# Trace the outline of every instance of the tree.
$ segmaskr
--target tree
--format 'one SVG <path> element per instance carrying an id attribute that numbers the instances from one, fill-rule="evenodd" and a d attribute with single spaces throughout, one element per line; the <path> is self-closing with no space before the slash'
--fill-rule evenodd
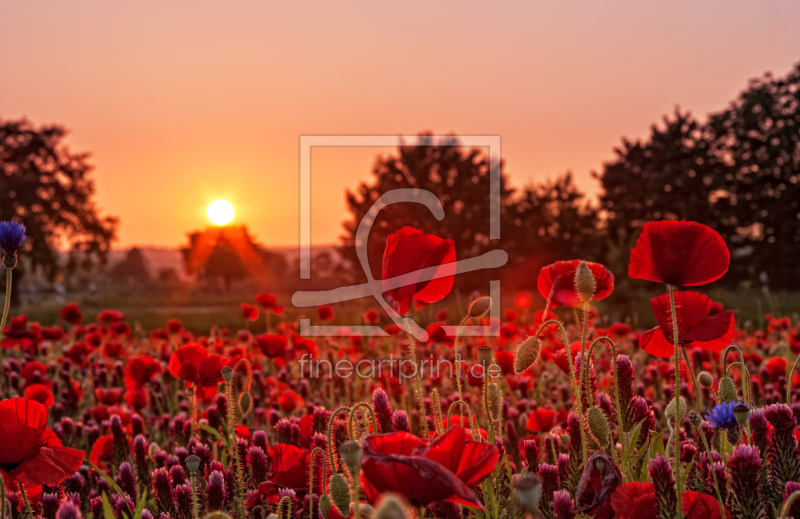
<path id="1" fill-rule="evenodd" d="M 632 142 L 624 140 L 615 160 L 605 164 L 600 179 L 604 192 L 600 198 L 610 240 L 616 244 L 637 233 L 643 222 L 664 219 L 692 220 L 707 224 L 721 233 L 732 250 L 731 267 L 723 282 L 755 281 L 762 271 L 784 288 L 800 288 L 800 274 L 790 261 L 775 261 L 775 258 L 793 258 L 800 254 L 800 74 L 800 64 L 784 78 L 778 80 L 769 74 L 753 81 L 726 110 L 710 116 L 706 123 L 700 123 L 690 115 L 676 110 L 673 118 L 665 117 L 663 129 L 654 125 L 648 140 Z"/>
<path id="2" fill-rule="evenodd" d="M 18 220 L 26 226 L 30 250 L 24 255 L 33 267 L 42 266 L 51 279 L 59 269 L 58 250 L 66 247 L 69 251 L 67 270 L 72 271 L 79 265 L 89 268 L 97 261 L 104 264 L 111 244 L 116 237 L 117 219 L 109 216 L 101 216 L 94 199 L 95 187 L 90 175 L 92 168 L 87 162 L 89 153 L 72 153 L 63 142 L 67 130 L 58 125 L 35 127 L 27 119 L 0 122 L 0 220 Z"/>
<path id="3" fill-rule="evenodd" d="M 147 260 L 139 247 L 133 247 L 127 254 L 125 259 L 114 265 L 109 271 L 109 277 L 114 281 L 120 283 L 142 283 L 150 280 L 150 274 Z"/>
<path id="4" fill-rule="evenodd" d="M 371 181 L 361 183 L 355 191 L 347 190 L 346 201 L 351 218 L 343 224 L 345 231 L 342 240 L 341 254 L 353 267 L 357 281 L 364 281 L 356 255 L 355 236 L 358 225 L 366 213 L 380 196 L 389 191 L 402 188 L 420 188 L 434 193 L 441 202 L 446 216 L 441 222 L 436 220 L 425 206 L 414 203 L 394 204 L 383 209 L 372 226 L 367 247 L 370 266 L 374 277 L 380 280 L 382 256 L 388 236 L 405 226 L 412 226 L 424 232 L 455 241 L 457 259 L 477 256 L 498 246 L 489 241 L 490 221 L 490 159 L 479 149 L 466 150 L 459 145 L 455 136 L 434 144 L 430 134 L 422 133 L 416 145 L 399 145 L 396 155 L 381 157 L 374 164 Z M 500 178 L 501 185 L 500 198 L 502 204 L 508 200 L 512 193 L 501 165 Z M 485 274 L 478 272 L 473 275 L 458 276 L 456 284 L 467 283 Z"/>

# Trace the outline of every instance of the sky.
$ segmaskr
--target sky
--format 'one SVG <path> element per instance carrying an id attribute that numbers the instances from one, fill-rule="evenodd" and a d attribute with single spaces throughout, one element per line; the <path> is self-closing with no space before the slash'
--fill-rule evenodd
<path id="1" fill-rule="evenodd" d="M 236 207 L 235 223 L 247 224 L 260 242 L 273 247 L 299 244 L 299 142 L 302 135 L 410 135 L 429 130 L 437 134 L 499 135 L 511 184 L 518 187 L 573 171 L 583 190 L 596 195 L 599 185 L 590 176 L 611 158 L 622 137 L 645 137 L 651 125 L 679 106 L 701 117 L 724 108 L 751 79 L 769 71 L 782 76 L 800 60 L 800 3 L 794 0 L 736 1 L 518 1 L 288 2 L 274 0 L 110 2 L 106 0 L 17 2 L 1 0 L 0 15 L 0 119 L 28 118 L 36 124 L 59 123 L 71 130 L 67 142 L 73 151 L 90 151 L 101 211 L 120 218 L 118 248 L 139 245 L 174 247 L 186 243 L 186 233 L 206 227 L 207 204 L 222 197 Z M 377 153 L 391 154 L 392 148 L 315 148 L 312 157 L 312 241 L 321 244 L 336 243 L 346 214 L 344 192 L 368 177 Z"/>

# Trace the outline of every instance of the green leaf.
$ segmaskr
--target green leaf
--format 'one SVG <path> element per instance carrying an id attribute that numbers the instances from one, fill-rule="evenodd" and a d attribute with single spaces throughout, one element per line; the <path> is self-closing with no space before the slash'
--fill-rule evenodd
<path id="1" fill-rule="evenodd" d="M 206 424 L 196 423 L 194 427 L 199 428 L 207 432 L 213 436 L 218 440 L 222 442 L 229 447 L 229 444 L 226 438 L 224 437 L 215 429 Z"/>
<path id="2" fill-rule="evenodd" d="M 102 477 L 107 481 L 114 490 L 117 493 L 121 496 L 125 495 L 125 494 L 111 477 L 89 460 L 87 458 L 84 462 L 96 471 Z"/>
<path id="3" fill-rule="evenodd" d="M 114 513 L 109 501 L 108 497 L 105 492 L 102 494 L 103 506 L 104 519 L 115 519 Z M 122 495 L 124 494 L 119 494 Z"/>
<path id="4" fill-rule="evenodd" d="M 630 457 L 633 453 L 636 446 L 641 429 L 644 420 L 641 420 L 636 426 L 631 434 L 630 438 L 628 439 L 628 443 L 623 452 L 622 457 L 622 464 L 627 467 Z"/>
<path id="5" fill-rule="evenodd" d="M 134 514 L 134 519 L 142 519 L 142 513 L 145 507 L 147 500 L 147 494 L 148 492 L 146 488 L 144 488 L 141 495 L 139 496 Z"/>

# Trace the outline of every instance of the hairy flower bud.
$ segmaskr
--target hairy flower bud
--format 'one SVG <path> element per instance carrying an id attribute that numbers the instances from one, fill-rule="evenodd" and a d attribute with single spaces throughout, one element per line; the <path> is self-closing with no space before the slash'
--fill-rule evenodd
<path id="1" fill-rule="evenodd" d="M 706 371 L 701 371 L 698 375 L 697 379 L 700 386 L 706 388 L 710 388 L 713 383 L 713 376 Z"/>
<path id="2" fill-rule="evenodd" d="M 474 300 L 469 306 L 468 313 L 471 318 L 478 318 L 482 317 L 488 313 L 492 305 L 492 301 L 491 297 L 485 296 L 481 296 Z"/>
<path id="3" fill-rule="evenodd" d="M 515 363 L 514 368 L 516 373 L 520 374 L 532 366 L 538 358 L 540 349 L 540 340 L 533 336 L 530 336 L 523 341 L 517 349 L 515 357 Z"/>
<path id="4" fill-rule="evenodd" d="M 499 387 L 496 383 L 493 382 L 486 385 L 486 404 L 487 408 L 486 411 L 488 414 L 490 419 L 496 421 L 500 418 L 501 408 L 502 410 Z"/>
<path id="5" fill-rule="evenodd" d="M 487 371 L 489 367 L 493 361 L 493 351 L 491 347 L 487 345 L 483 345 L 477 348 L 477 354 L 478 362 L 483 369 L 484 376 L 487 376 Z"/>
<path id="6" fill-rule="evenodd" d="M 375 519 L 407 519 L 406 509 L 402 501 L 397 497 L 391 494 L 384 494 L 377 506 L 374 516 Z"/>
<path id="7" fill-rule="evenodd" d="M 586 262 L 581 261 L 575 272 L 575 284 L 577 292 L 585 303 L 591 301 L 594 295 L 595 287 L 595 281 L 593 275 Z"/>
<path id="8" fill-rule="evenodd" d="M 352 475 L 356 477 L 360 471 L 361 467 L 361 463 L 362 449 L 360 443 L 353 441 L 349 441 L 339 447 L 339 451 L 343 461 Z"/>
<path id="9" fill-rule="evenodd" d="M 669 419 L 676 423 L 680 423 L 681 419 L 686 416 L 687 404 L 684 398 L 680 397 L 678 401 L 679 401 L 679 406 L 680 408 L 678 417 L 676 414 L 676 400 L 673 398 L 666 407 L 665 414 Z"/>
<path id="10" fill-rule="evenodd" d="M 319 503 L 319 508 L 321 516 L 325 519 L 329 519 L 329 512 L 332 506 L 332 502 L 330 496 L 326 493 L 320 498 Z"/>
<path id="11" fill-rule="evenodd" d="M 542 495 L 542 491 L 539 479 L 533 473 L 528 473 L 517 477 L 514 483 L 514 489 L 518 502 L 527 510 L 534 515 L 539 508 Z"/>
<path id="12" fill-rule="evenodd" d="M 702 422 L 702 418 L 699 413 L 698 413 L 694 410 L 689 413 L 689 419 L 692 426 L 696 427 L 700 427 L 700 426 Z"/>
<path id="13" fill-rule="evenodd" d="M 718 390 L 719 397 L 721 401 L 727 403 L 732 402 L 738 400 L 737 393 L 733 380 L 729 377 L 724 377 L 720 379 Z"/>
<path id="14" fill-rule="evenodd" d="M 349 485 L 343 476 L 339 474 L 333 474 L 330 479 L 329 488 L 330 493 L 333 503 L 335 504 L 341 515 L 349 514 L 351 495 Z"/>
<path id="15" fill-rule="evenodd" d="M 589 428 L 592 435 L 599 445 L 603 447 L 607 447 L 610 441 L 611 434 L 608 422 L 605 413 L 596 406 L 592 406 L 588 412 L 588 418 Z"/>

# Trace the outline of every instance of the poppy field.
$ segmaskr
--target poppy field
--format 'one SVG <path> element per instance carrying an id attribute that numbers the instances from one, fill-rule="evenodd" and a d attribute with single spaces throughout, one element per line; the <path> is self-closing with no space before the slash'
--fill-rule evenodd
<path id="1" fill-rule="evenodd" d="M 614 275 L 602 264 L 566 258 L 531 274 L 531 284 L 548 302 L 538 309 L 522 293 L 498 320 L 488 316 L 496 300 L 474 294 L 465 315 L 451 315 L 445 304 L 454 287 L 455 243 L 406 226 L 388 237 L 382 265 L 383 280 L 402 280 L 383 294 L 403 324 L 383 326 L 388 336 L 303 336 L 298 323 L 287 318 L 282 300 L 266 292 L 241 305 L 244 320 L 266 320 L 266 334 L 210 326 L 207 334 L 194 334 L 175 318 L 154 330 L 142 330 L 111 308 L 88 323 L 78 303 L 64 305 L 58 325 L 47 328 L 9 311 L 7 292 L 2 320 L 0 387 L 0 519 L 410 519 L 591 518 L 600 519 L 758 519 L 800 516 L 800 459 L 797 420 L 800 415 L 800 325 L 786 317 L 765 315 L 763 329 L 743 325 L 732 312 L 699 291 L 725 276 L 731 253 L 720 234 L 695 222 L 659 221 L 645 224 L 629 256 L 628 277 L 658 283 L 649 308 L 659 325 L 646 331 L 621 322 L 604 323 L 594 303 L 614 304 Z M 1 222 L 0 243 L 8 288 L 26 236 L 24 225 Z M 416 339 L 407 323 L 429 304 L 433 322 L 416 321 L 427 330 L 426 340 Z M 323 305 L 315 309 L 314 324 L 336 324 L 336 306 Z M 390 322 L 379 310 L 365 305 L 360 325 Z M 483 337 L 460 333 L 468 325 L 494 326 L 499 333 Z M 458 324 L 459 334 L 447 335 L 444 324 Z"/>

